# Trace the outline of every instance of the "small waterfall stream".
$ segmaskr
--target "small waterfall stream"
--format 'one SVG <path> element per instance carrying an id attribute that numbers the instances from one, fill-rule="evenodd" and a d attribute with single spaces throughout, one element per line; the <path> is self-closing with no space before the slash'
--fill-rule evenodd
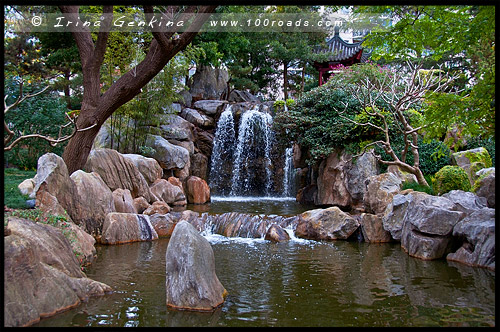
<path id="1" fill-rule="evenodd" d="M 274 145 L 274 133 L 272 129 L 273 119 L 270 114 L 259 111 L 259 104 L 239 114 L 234 114 L 231 104 L 221 115 L 217 123 L 211 159 L 209 180 L 212 196 L 219 197 L 286 197 L 293 196 L 292 190 L 288 186 L 295 181 L 290 180 L 293 171 L 282 169 L 288 179 L 282 181 L 280 177 L 276 180 L 272 170 L 277 168 L 276 160 L 272 160 L 272 153 Z M 280 162 L 284 162 L 284 156 Z M 283 184 L 286 188 L 282 189 Z"/>

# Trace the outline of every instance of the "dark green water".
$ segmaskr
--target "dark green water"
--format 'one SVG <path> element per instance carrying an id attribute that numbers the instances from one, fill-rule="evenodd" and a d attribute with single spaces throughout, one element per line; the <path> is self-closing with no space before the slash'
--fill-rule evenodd
<path id="1" fill-rule="evenodd" d="M 169 239 L 112 246 L 98 246 L 98 259 L 87 271 L 88 277 L 106 283 L 114 288 L 114 294 L 92 299 L 74 309 L 41 321 L 37 326 L 92 326 L 96 327 L 153 326 L 495 326 L 495 272 L 445 261 L 425 261 L 412 258 L 402 251 L 399 244 L 374 244 L 338 241 L 334 242 L 319 242 L 296 239 L 286 243 L 273 243 L 259 239 L 226 238 L 216 235 L 206 235 L 214 251 L 218 277 L 229 293 L 223 306 L 213 313 L 180 312 L 167 310 L 165 303 L 165 254 Z"/>

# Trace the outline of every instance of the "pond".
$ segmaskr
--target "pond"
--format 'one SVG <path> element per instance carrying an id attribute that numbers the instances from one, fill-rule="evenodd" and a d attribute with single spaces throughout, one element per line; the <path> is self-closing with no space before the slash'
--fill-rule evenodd
<path id="1" fill-rule="evenodd" d="M 111 246 L 97 246 L 98 260 L 86 270 L 88 277 L 108 284 L 115 290 L 113 294 L 91 299 L 78 307 L 42 321 L 35 326 L 47 327 L 66 326 L 120 327 L 133 326 L 215 326 L 219 327 L 274 326 L 495 326 L 495 272 L 443 260 L 425 261 L 409 257 L 397 244 L 376 244 L 343 241 L 320 242 L 295 238 L 288 242 L 274 243 L 261 239 L 229 238 L 212 234 L 204 234 L 211 244 L 214 251 L 217 275 L 229 294 L 222 306 L 213 313 L 205 313 L 168 310 L 165 303 L 165 254 L 169 240 L 164 238 L 151 242 L 141 242 Z"/>

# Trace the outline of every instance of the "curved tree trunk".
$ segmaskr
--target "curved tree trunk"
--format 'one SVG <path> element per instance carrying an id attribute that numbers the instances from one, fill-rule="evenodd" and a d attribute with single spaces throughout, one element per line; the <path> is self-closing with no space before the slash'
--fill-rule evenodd
<path id="1" fill-rule="evenodd" d="M 131 70 L 119 78 L 105 93 L 101 95 L 100 80 L 100 70 L 106 49 L 111 18 L 104 20 L 95 44 L 89 30 L 84 32 L 77 30 L 76 26 L 71 26 L 72 32 L 79 50 L 82 66 L 84 91 L 81 110 L 77 122 L 77 128 L 85 128 L 94 125 L 92 129 L 79 132 L 70 140 L 63 154 L 63 158 L 70 174 L 79 169 L 83 169 L 95 138 L 104 122 L 122 105 L 129 101 L 140 92 L 142 87 L 146 85 L 168 62 L 174 56 L 188 45 L 196 35 L 198 30 L 208 18 L 207 14 L 214 12 L 217 6 L 190 6 L 182 14 L 186 19 L 194 15 L 194 19 L 190 25 L 190 29 L 174 38 L 174 32 L 152 32 L 154 37 L 144 60 Z M 79 10 L 78 6 L 60 6 L 61 11 L 69 17 L 71 21 L 81 23 L 77 26 L 84 26 L 78 16 Z M 144 6 L 145 15 L 153 13 L 153 6 Z M 104 6 L 104 13 L 112 13 L 112 6 Z M 178 7 L 173 7 L 166 10 L 178 11 Z"/>

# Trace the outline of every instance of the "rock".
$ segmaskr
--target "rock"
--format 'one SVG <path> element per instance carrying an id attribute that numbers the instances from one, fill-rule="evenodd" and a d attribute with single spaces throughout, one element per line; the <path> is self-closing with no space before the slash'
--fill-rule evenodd
<path id="1" fill-rule="evenodd" d="M 358 229 L 360 225 L 359 221 L 348 214 L 343 212 L 337 207 L 332 207 L 325 209 L 318 209 L 307 211 L 301 214 L 299 222 L 295 230 L 295 235 L 298 237 L 316 240 L 337 240 L 341 239 L 346 240 Z"/>
<path id="2" fill-rule="evenodd" d="M 209 161 L 208 159 L 204 154 L 200 153 L 195 153 L 190 160 L 191 162 L 190 168 L 191 170 L 191 175 L 196 176 L 205 180 L 209 179 L 208 178 L 208 165 Z"/>
<path id="3" fill-rule="evenodd" d="M 152 200 L 148 185 L 145 179 L 133 162 L 116 151 L 111 149 L 95 149 L 90 152 L 89 156 L 84 168 L 88 172 L 95 172 L 99 174 L 111 191 L 113 191 L 119 188 L 125 189 L 129 189 L 133 198 L 141 196 L 145 198 L 150 203 Z"/>
<path id="4" fill-rule="evenodd" d="M 402 182 L 401 179 L 392 173 L 383 173 L 383 174 L 372 176 L 366 180 L 366 191 L 364 195 L 364 204 L 367 211 L 376 214 L 383 213 L 388 205 L 392 200 L 393 196 L 397 194 L 400 190 Z"/>
<path id="5" fill-rule="evenodd" d="M 179 178 L 174 177 L 170 177 L 166 180 L 173 185 L 177 186 L 178 187 L 182 190 L 184 190 L 183 187 L 182 183 Z"/>
<path id="6" fill-rule="evenodd" d="M 246 91 L 236 90 L 232 90 L 229 96 L 228 101 L 231 102 L 246 102 L 261 103 L 260 99 L 257 97 Z"/>
<path id="7" fill-rule="evenodd" d="M 141 241 L 149 241 L 158 239 L 158 235 L 149 221 L 149 216 L 145 215 L 113 212 L 108 214 L 104 222 L 100 243 L 105 244 L 117 244 Z"/>
<path id="8" fill-rule="evenodd" d="M 346 187 L 346 174 L 344 170 L 348 167 L 341 157 L 340 151 L 337 151 L 330 154 L 326 160 L 324 160 L 320 163 L 317 181 L 317 193 L 315 201 L 315 205 L 336 205 L 342 207 L 347 207 L 351 205 L 352 201 L 351 196 Z"/>
<path id="9" fill-rule="evenodd" d="M 133 205 L 138 214 L 142 214 L 150 205 L 144 197 L 138 197 L 134 199 L 133 200 Z"/>
<path id="10" fill-rule="evenodd" d="M 412 195 L 404 194 L 396 194 L 393 199 L 389 204 L 386 209 L 382 217 L 382 222 L 384 230 L 390 232 L 391 236 L 394 240 L 401 241 L 401 234 L 403 226 L 403 223 L 406 219 L 406 215 L 408 204 L 412 201 L 413 197 Z"/>
<path id="11" fill-rule="evenodd" d="M 151 187 L 151 191 L 158 199 L 162 200 L 167 203 L 173 205 L 187 205 L 186 197 L 182 189 L 177 186 L 172 184 L 168 181 L 164 179 L 160 179 L 155 181 L 155 182 Z"/>
<path id="12" fill-rule="evenodd" d="M 36 202 L 35 206 L 43 212 L 44 216 L 49 214 L 53 215 L 57 215 L 64 216 L 67 220 L 71 220 L 71 218 L 67 212 L 59 203 L 56 197 L 54 196 L 46 190 L 48 184 L 44 183 L 39 188 L 36 195 Z"/>
<path id="13" fill-rule="evenodd" d="M 211 133 L 197 128 L 195 131 L 196 141 L 195 139 L 195 144 L 198 149 L 202 153 L 206 156 L 211 156 L 212 152 L 214 138 L 214 134 Z"/>
<path id="14" fill-rule="evenodd" d="M 472 187 L 476 179 L 476 172 L 483 168 L 488 168 L 492 166 L 492 161 L 490 156 L 487 150 L 483 146 L 478 148 L 472 149 L 464 151 L 457 152 L 452 154 L 452 164 L 463 168 L 466 172 Z"/>
<path id="15" fill-rule="evenodd" d="M 94 140 L 92 147 L 92 149 L 112 148 L 111 143 L 111 136 L 108 124 L 105 122 L 101 127 Z"/>
<path id="16" fill-rule="evenodd" d="M 188 83 L 189 90 L 193 100 L 210 99 L 220 99 L 226 93 L 229 76 L 228 71 L 220 68 L 213 68 L 210 66 L 205 66 L 197 66 L 195 74 L 193 75 Z"/>
<path id="17" fill-rule="evenodd" d="M 401 235 L 401 247 L 411 256 L 427 260 L 436 259 L 443 257 L 451 251 L 453 243 L 451 236 L 454 226 L 464 217 L 465 213 L 460 211 L 456 204 L 444 197 L 430 195 L 420 192 L 410 192 L 412 197 L 407 207 Z"/>
<path id="18" fill-rule="evenodd" d="M 473 188 L 478 196 L 486 198 L 488 207 L 495 208 L 495 168 L 488 168 L 477 172 L 478 179 L 476 181 Z"/>
<path id="19" fill-rule="evenodd" d="M 167 140 L 189 141 L 193 141 L 194 138 L 193 133 L 195 126 L 180 116 L 175 114 L 163 114 L 158 116 L 150 122 L 146 118 L 145 128 L 149 133 L 160 136 Z"/>
<path id="20" fill-rule="evenodd" d="M 146 181 L 149 186 L 157 179 L 162 178 L 163 174 L 163 170 L 159 164 L 154 158 L 150 158 L 137 154 L 123 154 L 123 156 L 131 161 L 135 165 Z"/>
<path id="21" fill-rule="evenodd" d="M 173 173 L 173 175 L 179 179 L 181 181 L 185 181 L 189 175 L 190 173 L 190 163 L 187 163 L 184 168 L 180 169 L 175 169 Z"/>
<path id="22" fill-rule="evenodd" d="M 194 143 L 190 141 L 181 141 L 170 139 L 169 142 L 170 143 L 176 146 L 182 147 L 186 149 L 188 151 L 189 155 L 190 156 L 194 154 L 195 150 Z"/>
<path id="23" fill-rule="evenodd" d="M 460 190 L 453 190 L 449 192 L 441 195 L 456 204 L 459 210 L 468 214 L 480 209 L 487 207 L 487 202 L 486 198 L 478 196 L 471 192 L 467 192 Z"/>
<path id="24" fill-rule="evenodd" d="M 379 174 L 379 166 L 376 159 L 372 153 L 364 153 L 356 159 L 348 164 L 348 166 L 345 170 L 346 186 L 348 192 L 351 197 L 353 205 L 358 206 L 362 206 L 365 192 L 366 192 L 366 185 L 365 183 L 368 178 Z"/>
<path id="25" fill-rule="evenodd" d="M 180 112 L 180 116 L 184 118 L 186 120 L 198 127 L 212 128 L 216 125 L 214 119 L 203 114 L 194 109 L 189 108 L 185 108 Z"/>
<path id="26" fill-rule="evenodd" d="M 131 190 L 118 188 L 112 193 L 116 212 L 125 213 L 131 213 L 135 214 L 138 213 L 134 205 L 134 201 L 130 193 L 130 191 Z"/>
<path id="27" fill-rule="evenodd" d="M 313 205 L 316 200 L 317 190 L 317 185 L 309 185 L 305 187 L 300 189 L 299 189 L 296 197 L 296 201 L 301 204 L 306 205 Z"/>
<path id="28" fill-rule="evenodd" d="M 404 171 L 400 169 L 397 165 L 389 165 L 386 171 L 394 174 L 401 179 L 402 182 L 406 182 L 410 183 L 413 182 L 418 183 L 418 181 L 415 175 Z"/>
<path id="29" fill-rule="evenodd" d="M 188 203 L 197 204 L 204 204 L 210 201 L 210 189 L 206 181 L 198 177 L 194 176 L 187 177 L 186 186 L 186 191 L 187 199 Z"/>
<path id="30" fill-rule="evenodd" d="M 154 201 L 145 211 L 144 209 L 143 214 L 147 215 L 160 214 L 166 214 L 170 212 L 170 208 L 168 204 L 164 202 L 160 201 Z"/>
<path id="31" fill-rule="evenodd" d="M 293 167 L 296 168 L 305 168 L 307 167 L 306 156 L 308 154 L 304 152 L 302 147 L 296 143 L 294 143 L 293 146 L 293 158 L 292 156 L 293 163 Z"/>
<path id="32" fill-rule="evenodd" d="M 27 208 L 30 209 L 35 208 L 36 204 L 36 199 L 29 199 L 31 200 L 26 200 L 25 203 Z"/>
<path id="33" fill-rule="evenodd" d="M 74 219 L 77 219 L 75 204 L 78 199 L 77 189 L 74 182 L 70 177 L 68 173 L 67 167 L 62 158 L 53 153 L 47 153 L 38 158 L 36 182 L 34 192 L 37 193 L 41 185 L 45 183 L 44 189 L 56 198 L 58 202 L 74 220 L 77 224 L 78 222 Z"/>
<path id="34" fill-rule="evenodd" d="M 25 179 L 25 180 L 21 182 L 18 186 L 18 188 L 20 191 L 22 195 L 30 195 L 33 193 L 34 193 L 35 184 L 35 180 L 33 179 Z"/>
<path id="35" fill-rule="evenodd" d="M 100 296 L 112 291 L 111 287 L 103 283 L 88 279 L 80 269 L 78 262 L 68 241 L 59 230 L 52 226 L 33 222 L 28 220 L 10 217 L 8 226 L 11 232 L 9 236 L 4 237 L 4 326 L 26 326 L 36 323 L 42 318 L 49 317 L 58 313 L 77 306 L 92 296 Z"/>
<path id="36" fill-rule="evenodd" d="M 210 243 L 203 237 L 198 232 L 193 226 L 186 221 L 180 221 L 175 227 L 169 242 L 166 252 L 166 300 L 167 306 L 173 309 L 183 310 L 206 311 L 212 311 L 224 303 L 227 292 L 220 282 L 215 272 L 215 259 Z"/>
<path id="37" fill-rule="evenodd" d="M 159 237 L 171 237 L 172 233 L 177 222 L 172 216 L 171 214 L 166 214 L 156 213 L 149 216 L 151 224 L 155 230 Z"/>
<path id="38" fill-rule="evenodd" d="M 209 115 L 213 115 L 222 111 L 224 107 L 228 102 L 224 100 L 197 100 L 193 105 L 193 107 L 198 109 L 204 112 Z"/>
<path id="39" fill-rule="evenodd" d="M 172 144 L 162 137 L 157 135 L 147 135 L 146 145 L 152 147 L 155 151 L 153 154 L 153 158 L 157 160 L 161 167 L 168 170 L 173 169 L 180 169 L 184 168 L 189 161 L 189 152 L 185 148 L 178 146 Z"/>
<path id="40" fill-rule="evenodd" d="M 272 224 L 267 231 L 265 236 L 264 239 L 267 240 L 274 242 L 282 242 L 290 240 L 290 237 L 288 233 L 279 226 L 280 225 Z"/>
<path id="41" fill-rule="evenodd" d="M 463 242 L 461 247 L 455 253 L 449 253 L 446 257 L 447 260 L 460 262 L 468 265 L 484 267 L 495 271 L 495 209 L 487 208 L 482 209 L 476 210 L 457 223 L 453 230 L 453 236 L 460 238 Z"/>
<path id="42" fill-rule="evenodd" d="M 383 228 L 382 216 L 372 214 L 362 213 L 360 216 L 360 224 L 363 237 L 366 242 L 390 242 L 392 239 L 390 233 Z"/>
<path id="43" fill-rule="evenodd" d="M 77 170 L 71 174 L 71 178 L 75 184 L 76 190 L 78 197 L 75 202 L 73 211 L 68 211 L 72 216 L 73 221 L 91 235 L 97 236 L 101 231 L 104 220 L 107 214 L 115 211 L 115 204 L 112 192 L 98 173 L 94 172 L 88 173 L 81 170 Z"/>

